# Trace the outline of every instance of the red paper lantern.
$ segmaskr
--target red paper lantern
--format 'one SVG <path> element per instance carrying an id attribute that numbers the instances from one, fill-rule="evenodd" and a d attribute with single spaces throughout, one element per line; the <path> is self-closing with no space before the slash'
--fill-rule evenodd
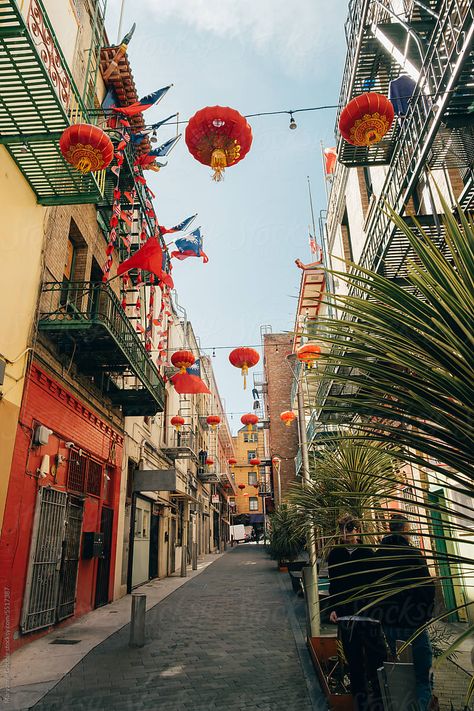
<path id="1" fill-rule="evenodd" d="M 210 415 L 206 418 L 207 424 L 211 426 L 214 431 L 219 424 L 220 424 L 221 420 L 219 416 L 214 415 Z"/>
<path id="2" fill-rule="evenodd" d="M 280 419 L 284 422 L 286 426 L 290 426 L 292 422 L 296 419 L 296 414 L 292 411 L 285 411 L 280 414 Z"/>
<path id="3" fill-rule="evenodd" d="M 180 428 L 185 424 L 185 420 L 183 417 L 179 416 L 173 416 L 170 421 L 172 426 L 174 426 L 177 432 L 178 431 L 179 433 Z"/>
<path id="4" fill-rule="evenodd" d="M 175 351 L 171 357 L 171 362 L 175 367 L 180 369 L 180 373 L 183 374 L 185 373 L 187 368 L 191 367 L 195 361 L 195 356 L 189 351 L 185 350 Z"/>
<path id="5" fill-rule="evenodd" d="M 209 165 L 214 171 L 213 180 L 218 181 L 222 180 L 225 168 L 234 165 L 244 158 L 252 145 L 252 131 L 245 118 L 237 111 L 228 107 L 213 106 L 202 109 L 195 114 L 188 122 L 185 133 L 185 139 L 188 149 L 195 159 L 205 165 Z"/>
<path id="6" fill-rule="evenodd" d="M 313 343 L 306 343 L 297 349 L 296 353 L 298 360 L 306 364 L 309 368 L 313 368 L 317 360 L 321 354 L 321 349 L 317 344 Z"/>
<path id="7" fill-rule="evenodd" d="M 256 482 L 253 486 L 257 489 L 259 489 L 259 484 L 257 483 Z"/>
<path id="8" fill-rule="evenodd" d="M 241 420 L 242 424 L 247 426 L 247 428 L 250 432 L 252 429 L 252 427 L 258 423 L 258 416 L 252 413 L 249 413 L 242 415 Z"/>
<path id="9" fill-rule="evenodd" d="M 249 368 L 255 366 L 259 361 L 260 357 L 258 353 L 255 349 L 246 347 L 241 347 L 233 350 L 229 355 L 229 361 L 234 367 L 241 368 L 241 372 L 244 379 L 244 389 L 246 389 L 246 378 Z"/>
<path id="10" fill-rule="evenodd" d="M 59 141 L 59 146 L 62 154 L 66 161 L 72 165 L 80 172 L 84 174 L 105 169 L 111 162 L 114 154 L 114 150 L 112 142 L 105 132 L 97 126 L 86 124 L 74 124 L 64 131 Z"/>
<path id="11" fill-rule="evenodd" d="M 238 488 L 241 490 L 245 489 L 245 484 L 242 483 L 238 485 Z"/>
<path id="12" fill-rule="evenodd" d="M 262 461 L 258 458 L 253 458 L 249 460 L 250 465 L 255 467 L 257 468 L 260 466 L 261 462 Z"/>
<path id="13" fill-rule="evenodd" d="M 275 466 L 279 466 L 277 465 L 281 464 L 281 459 L 278 457 L 274 456 L 272 459 L 272 464 Z"/>
<path id="14" fill-rule="evenodd" d="M 237 463 L 237 459 L 233 458 L 229 458 L 228 460 L 228 464 L 229 464 L 231 468 Z"/>
<path id="15" fill-rule="evenodd" d="M 214 460 L 211 458 L 207 458 L 206 461 L 206 465 L 208 466 L 212 466 L 214 464 Z"/>
<path id="16" fill-rule="evenodd" d="M 367 92 L 352 99 L 342 111 L 339 120 L 339 129 L 342 136 L 349 143 L 356 146 L 367 146 L 378 143 L 389 130 L 394 119 L 394 109 L 390 100 L 383 95 L 373 92 Z"/>

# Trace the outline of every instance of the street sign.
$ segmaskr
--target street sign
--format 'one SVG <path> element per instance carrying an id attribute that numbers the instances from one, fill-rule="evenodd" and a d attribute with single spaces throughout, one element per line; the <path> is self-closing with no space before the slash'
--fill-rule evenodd
<path id="1" fill-rule="evenodd" d="M 215 494 L 211 495 L 211 503 L 214 504 L 218 504 L 220 503 L 220 499 L 218 494 Z"/>

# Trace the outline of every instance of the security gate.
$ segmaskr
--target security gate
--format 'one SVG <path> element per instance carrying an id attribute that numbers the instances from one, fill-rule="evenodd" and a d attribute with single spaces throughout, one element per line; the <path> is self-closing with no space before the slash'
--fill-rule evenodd
<path id="1" fill-rule="evenodd" d="M 109 602 L 109 585 L 112 544 L 113 514 L 113 510 L 104 506 L 101 513 L 101 530 L 103 537 L 103 555 L 99 558 L 97 572 L 95 596 L 95 607 L 103 606 Z"/>
<path id="2" fill-rule="evenodd" d="M 77 497 L 70 496 L 64 492 L 47 487 L 40 487 L 38 494 L 33 525 L 29 564 L 23 606 L 21 626 L 22 632 L 28 632 L 52 625 L 58 620 L 73 614 L 83 510 L 83 501 Z"/>
<path id="3" fill-rule="evenodd" d="M 74 614 L 74 610 L 76 595 L 76 586 L 80 552 L 80 547 L 83 512 L 83 500 L 75 496 L 70 495 L 67 504 L 66 511 L 65 534 L 62 547 L 63 551 L 60 575 L 58 610 L 58 621 L 62 620 Z"/>

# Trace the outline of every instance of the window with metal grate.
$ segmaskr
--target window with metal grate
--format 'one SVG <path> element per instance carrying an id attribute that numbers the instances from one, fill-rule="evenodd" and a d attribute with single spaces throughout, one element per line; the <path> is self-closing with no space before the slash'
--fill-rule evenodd
<path id="1" fill-rule="evenodd" d="M 88 462 L 87 485 L 87 493 L 96 496 L 101 496 L 101 491 L 103 476 L 103 465 L 89 458 Z"/>
<path id="2" fill-rule="evenodd" d="M 76 450 L 71 450 L 68 469 L 67 488 L 72 491 L 84 493 L 86 488 L 86 473 L 87 459 Z"/>

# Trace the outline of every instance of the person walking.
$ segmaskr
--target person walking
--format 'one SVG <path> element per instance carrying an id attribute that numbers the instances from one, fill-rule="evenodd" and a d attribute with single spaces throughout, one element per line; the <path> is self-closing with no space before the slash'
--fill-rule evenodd
<path id="1" fill-rule="evenodd" d="M 372 613 L 381 621 L 387 642 L 392 655 L 396 656 L 396 640 L 408 641 L 418 629 L 432 618 L 435 594 L 435 587 L 425 559 L 420 550 L 410 544 L 410 524 L 408 518 L 401 514 L 392 514 L 389 523 L 390 534 L 383 538 L 375 553 L 375 577 L 373 595 L 379 597 L 383 595 L 384 599 L 375 605 Z M 428 711 L 432 702 L 433 683 L 431 671 L 433 653 L 428 630 L 424 630 L 412 641 L 412 651 L 419 711 Z"/>
<path id="2" fill-rule="evenodd" d="M 387 651 L 379 621 L 374 619 L 365 612 L 358 613 L 366 604 L 365 595 L 371 584 L 374 553 L 371 547 L 362 543 L 360 522 L 348 514 L 338 520 L 339 536 L 338 544 L 330 551 L 328 558 L 330 621 L 338 624 L 338 630 L 349 670 L 351 689 L 357 711 L 383 711 L 383 706 L 377 672 L 387 658 Z"/>

